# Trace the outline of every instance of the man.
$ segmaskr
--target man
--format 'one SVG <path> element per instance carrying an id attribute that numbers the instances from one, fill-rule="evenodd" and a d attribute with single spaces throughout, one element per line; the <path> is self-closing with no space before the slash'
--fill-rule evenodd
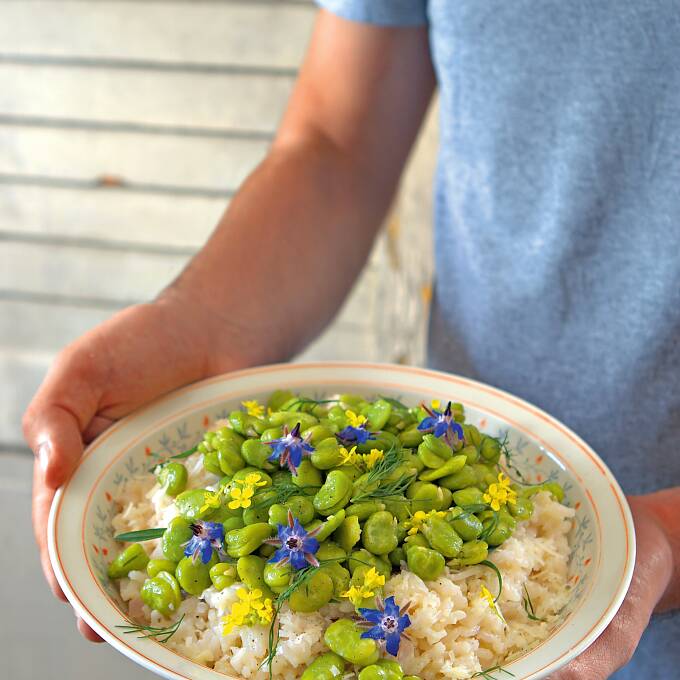
<path id="1" fill-rule="evenodd" d="M 436 287 L 430 333 L 430 363 L 436 367 L 470 375 L 517 393 L 555 414 L 586 438 L 611 466 L 629 494 L 635 519 L 639 553 L 633 583 L 619 614 L 595 645 L 556 678 L 606 679 L 629 661 L 654 612 L 671 611 L 680 605 L 680 533 L 675 518 L 680 510 L 680 225 L 680 6 L 676 0 L 503 2 L 499 0 L 323 0 L 310 48 L 272 150 L 239 192 L 211 238 L 181 276 L 152 303 L 127 309 L 64 349 L 26 413 L 25 435 L 36 453 L 34 521 L 46 576 L 61 597 L 46 555 L 45 526 L 50 500 L 77 460 L 84 445 L 115 420 L 158 395 L 185 383 L 236 368 L 286 359 L 303 347 L 332 317 L 364 263 L 436 84 L 441 98 L 441 146 L 436 198 Z M 666 678 L 678 673 L 680 618 L 669 615 L 653 621 L 632 661 L 617 678 Z M 80 621 L 81 631 L 92 640 L 95 635 Z"/>

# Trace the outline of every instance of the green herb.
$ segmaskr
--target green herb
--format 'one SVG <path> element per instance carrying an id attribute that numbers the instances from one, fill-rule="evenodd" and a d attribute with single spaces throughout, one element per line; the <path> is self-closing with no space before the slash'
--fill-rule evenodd
<path id="1" fill-rule="evenodd" d="M 321 487 L 312 485 L 297 486 L 291 482 L 284 482 L 275 486 L 265 487 L 261 488 L 254 494 L 253 498 L 256 502 L 252 505 L 254 509 L 268 508 L 275 504 L 285 504 L 292 496 L 299 495 L 308 495 L 304 492 L 311 491 L 314 493 Z"/>
<path id="2" fill-rule="evenodd" d="M 507 470 L 512 471 L 518 478 L 514 478 L 511 474 L 506 473 L 511 480 L 516 483 L 522 485 L 527 485 L 528 483 L 521 471 L 513 462 L 513 454 L 510 448 L 507 432 L 502 439 L 496 438 L 497 443 L 498 442 L 501 449 L 501 453 L 505 456 L 505 459 Z"/>
<path id="3" fill-rule="evenodd" d="M 499 523 L 499 513 L 492 510 L 493 514 L 491 521 L 487 527 L 483 531 L 479 536 L 479 540 L 487 540 L 491 534 L 495 531 Z"/>
<path id="4" fill-rule="evenodd" d="M 523 586 L 525 596 L 523 599 L 523 605 L 528 618 L 533 621 L 541 622 L 545 622 L 547 619 L 536 617 L 535 610 L 525 583 Z"/>
<path id="5" fill-rule="evenodd" d="M 171 456 L 167 459 L 162 462 L 159 462 L 149 469 L 149 472 L 156 472 L 165 465 L 171 460 L 176 460 L 183 459 L 187 458 L 195 453 L 198 449 L 198 445 L 197 445 L 189 449 L 178 454 Z"/>
<path id="6" fill-rule="evenodd" d="M 301 397 L 295 401 L 291 403 L 287 406 L 286 411 L 292 411 L 306 405 L 310 404 L 316 406 L 331 403 L 337 403 L 341 400 L 337 399 L 333 399 L 317 400 L 305 397 Z"/>
<path id="7" fill-rule="evenodd" d="M 165 528 L 153 528 L 123 533 L 114 537 L 114 540 L 122 542 L 141 542 L 156 539 L 162 537 L 166 530 Z"/>
<path id="8" fill-rule="evenodd" d="M 136 624 L 130 625 L 118 625 L 117 628 L 123 629 L 123 634 L 142 633 L 138 638 L 153 638 L 164 644 L 168 642 L 171 637 L 175 634 L 183 620 L 185 615 L 183 614 L 179 620 L 170 626 L 163 628 Z"/>
<path id="9" fill-rule="evenodd" d="M 368 474 L 366 479 L 367 484 L 379 483 L 390 476 L 398 466 L 402 464 L 403 460 L 401 451 L 393 445 L 374 466 Z"/>
<path id="10" fill-rule="evenodd" d="M 405 474 L 393 481 L 381 484 L 376 488 L 364 492 L 352 497 L 350 502 L 354 503 L 376 499 L 387 499 L 404 502 L 408 501 L 403 496 L 408 487 L 414 482 L 417 476 L 416 474 Z"/>
<path id="11" fill-rule="evenodd" d="M 492 569 L 496 574 L 498 580 L 499 588 L 498 595 L 494 599 L 494 604 L 498 601 L 501 595 L 503 587 L 503 580 L 501 572 L 495 564 L 489 560 L 483 560 L 478 564 L 486 566 Z"/>
<path id="12" fill-rule="evenodd" d="M 490 506 L 487 504 L 469 504 L 471 505 L 459 506 L 463 511 L 462 513 L 454 518 L 453 519 L 457 520 L 461 519 L 465 519 L 480 512 L 487 510 Z"/>
<path id="13" fill-rule="evenodd" d="M 501 673 L 515 678 L 514 674 L 506 670 L 500 665 L 497 665 L 478 672 L 471 676 L 473 678 L 477 677 L 481 677 L 487 680 L 497 680 L 493 673 Z"/>

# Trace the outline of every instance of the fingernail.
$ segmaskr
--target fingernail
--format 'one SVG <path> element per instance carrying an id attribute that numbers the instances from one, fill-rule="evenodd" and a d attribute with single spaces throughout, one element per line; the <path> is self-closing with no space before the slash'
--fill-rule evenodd
<path id="1" fill-rule="evenodd" d="M 51 450 L 50 442 L 44 441 L 39 445 L 38 452 L 38 457 L 41 469 L 44 475 L 46 474 L 48 469 Z"/>

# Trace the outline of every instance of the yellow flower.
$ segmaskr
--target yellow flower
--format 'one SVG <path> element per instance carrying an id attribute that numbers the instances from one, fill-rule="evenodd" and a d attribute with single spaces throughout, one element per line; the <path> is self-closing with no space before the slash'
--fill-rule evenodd
<path id="1" fill-rule="evenodd" d="M 245 408 L 248 415 L 258 417 L 262 417 L 265 411 L 264 406 L 260 405 L 257 400 L 251 400 L 249 401 L 242 401 L 241 404 Z"/>
<path id="2" fill-rule="evenodd" d="M 496 603 L 493 595 L 486 586 L 482 584 L 481 589 L 480 595 L 482 599 L 486 600 L 489 607 L 493 612 L 497 616 L 505 623 L 505 620 Z"/>
<path id="3" fill-rule="evenodd" d="M 439 410 L 440 410 L 441 406 L 441 401 L 438 399 L 434 399 L 431 401 L 431 405 L 432 409 Z"/>
<path id="4" fill-rule="evenodd" d="M 266 486 L 267 482 L 263 479 L 261 474 L 257 472 L 253 472 L 246 475 L 245 479 L 241 480 L 242 479 L 235 480 L 235 483 L 244 485 L 244 487 L 257 487 Z"/>
<path id="5" fill-rule="evenodd" d="M 364 454 L 362 457 L 367 470 L 372 470 L 376 463 L 380 461 L 384 458 L 383 452 L 377 449 L 372 449 L 369 454 Z"/>
<path id="6" fill-rule="evenodd" d="M 260 625 L 264 625 L 271 622 L 273 615 L 273 608 L 272 601 L 269 597 L 262 601 L 262 591 L 258 589 L 254 589 L 249 591 L 244 588 L 240 588 L 236 594 L 240 601 L 235 602 L 232 606 L 230 613 L 222 618 L 223 626 L 223 635 L 228 635 L 236 626 L 247 625 L 245 626 Z"/>
<path id="7" fill-rule="evenodd" d="M 242 489 L 237 487 L 231 489 L 230 494 L 232 500 L 228 503 L 228 507 L 233 510 L 240 508 L 248 508 L 252 503 L 251 499 L 254 494 L 254 490 L 252 486 L 246 486 Z"/>
<path id="8" fill-rule="evenodd" d="M 501 507 L 508 503 L 512 504 L 516 504 L 517 494 L 510 486 L 510 479 L 505 476 L 501 471 L 498 476 L 498 483 L 494 483 L 490 484 L 486 492 L 483 496 L 483 500 L 490 505 L 494 511 L 499 511 Z"/>
<path id="9" fill-rule="evenodd" d="M 346 410 L 345 414 L 351 427 L 358 428 L 365 424 L 367 422 L 367 418 L 362 415 L 358 415 L 351 410 Z"/>
<path id="10" fill-rule="evenodd" d="M 205 504 L 201 506 L 200 511 L 202 513 L 210 509 L 217 509 L 221 507 L 221 501 L 222 503 L 221 494 L 218 492 L 206 491 L 204 497 Z"/>
<path id="11" fill-rule="evenodd" d="M 427 518 L 435 516 L 445 517 L 445 513 L 441 511 L 437 511 L 433 510 L 427 513 L 419 509 L 406 523 L 406 526 L 409 527 L 408 534 L 413 535 L 417 534 L 422 529 L 422 525 Z"/>
<path id="12" fill-rule="evenodd" d="M 374 566 L 364 574 L 364 582 L 359 586 L 352 585 L 348 590 L 341 594 L 342 597 L 347 597 L 352 603 L 356 607 L 360 605 L 362 601 L 375 595 L 377 590 L 385 584 L 385 576 L 377 573 Z"/>
<path id="13" fill-rule="evenodd" d="M 342 465 L 356 465 L 360 462 L 361 458 L 356 451 L 357 446 L 353 446 L 349 451 L 344 447 L 339 447 L 339 452 L 342 457 L 340 461 Z"/>

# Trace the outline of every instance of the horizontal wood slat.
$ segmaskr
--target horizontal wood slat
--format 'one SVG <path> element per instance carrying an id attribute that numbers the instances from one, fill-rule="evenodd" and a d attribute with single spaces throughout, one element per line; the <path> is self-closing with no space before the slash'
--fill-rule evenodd
<path id="1" fill-rule="evenodd" d="M 307 43 L 315 12 L 313 5 L 294 5 L 283 2 L 262 3 L 173 2 L 133 2 L 45 1 L 23 0 L 19 2 L 4 0 L 0 5 L 0 53 L 11 54 L 141 60 L 189 64 L 234 64 L 248 66 L 276 66 L 280 68 L 297 68 Z"/>
<path id="2" fill-rule="evenodd" d="M 270 132 L 275 129 L 284 109 L 294 79 L 288 77 L 218 74 L 184 73 L 147 70 L 126 70 L 0 63 L 0 115 L 33 116 L 78 119 L 84 118 L 92 121 L 200 128 L 216 130 L 231 129 Z"/>

